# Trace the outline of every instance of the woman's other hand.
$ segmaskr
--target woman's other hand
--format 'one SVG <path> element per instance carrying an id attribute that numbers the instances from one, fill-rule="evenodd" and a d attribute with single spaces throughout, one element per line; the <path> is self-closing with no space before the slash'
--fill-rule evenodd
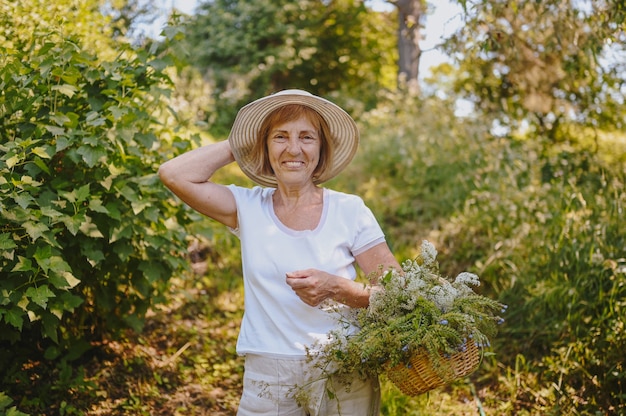
<path id="1" fill-rule="evenodd" d="M 331 299 L 352 307 L 366 307 L 369 303 L 369 299 L 371 286 L 360 283 L 316 269 L 306 269 L 291 272 L 286 274 L 286 282 L 294 291 L 299 298 L 308 305 L 315 307 L 320 305 L 324 300 Z"/>
<path id="2" fill-rule="evenodd" d="M 286 282 L 294 291 L 302 301 L 311 306 L 315 307 L 325 300 L 333 297 L 336 290 L 336 285 L 333 280 L 340 277 L 315 269 L 308 269 L 291 272 L 286 274 Z"/>

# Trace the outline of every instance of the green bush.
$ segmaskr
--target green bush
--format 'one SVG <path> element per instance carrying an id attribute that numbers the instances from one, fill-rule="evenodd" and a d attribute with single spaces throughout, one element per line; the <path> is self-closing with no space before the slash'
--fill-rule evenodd
<path id="1" fill-rule="evenodd" d="M 553 149 L 553 154 L 544 155 L 529 143 L 512 143 L 493 153 L 487 169 L 481 174 L 478 188 L 466 202 L 463 210 L 449 222 L 444 233 L 444 244 L 453 248 L 457 261 L 466 262 L 470 260 L 489 285 L 486 289 L 499 294 L 502 302 L 511 305 L 496 348 L 500 361 L 513 369 L 520 356 L 524 356 L 530 373 L 538 376 L 531 385 L 519 392 L 518 400 L 539 411 L 555 414 L 575 412 L 611 412 L 626 407 L 623 360 L 626 341 L 623 325 L 626 290 L 626 243 L 623 231 L 626 176 L 619 164 L 607 165 L 600 156 L 573 149 L 561 150 Z"/>
<path id="2" fill-rule="evenodd" d="M 473 377 L 481 384 L 487 405 L 502 414 L 586 414 L 623 412 L 626 407 L 625 377 L 622 352 L 626 349 L 624 310 L 626 294 L 626 237 L 623 231 L 626 181 L 623 156 L 590 151 L 584 139 L 574 137 L 559 145 L 549 145 L 539 137 L 523 139 L 492 137 L 486 121 L 455 118 L 448 103 L 434 99 L 395 101 L 387 108 L 380 108 L 363 121 L 363 147 L 350 176 L 365 179 L 345 186 L 362 194 L 381 220 L 396 254 L 404 258 L 423 237 L 434 241 L 446 259 L 441 269 L 451 275 L 464 269 L 478 273 L 484 283 L 480 292 L 510 305 L 493 348 L 495 358 L 487 360 Z"/>
<path id="3" fill-rule="evenodd" d="M 187 235 L 180 223 L 186 222 L 186 212 L 175 209 L 169 192 L 162 187 L 155 173 L 168 146 L 161 138 L 169 135 L 173 146 L 184 148 L 189 145 L 162 126 L 157 117 L 165 108 L 164 99 L 169 79 L 162 72 L 167 63 L 121 44 L 116 60 L 103 60 L 83 50 L 78 39 L 68 39 L 52 31 L 34 35 L 24 48 L 0 47 L 0 294 L 0 340 L 14 342 L 35 342 L 44 349 L 46 358 L 55 358 L 67 350 L 70 357 L 77 358 L 89 345 L 89 341 L 125 328 L 141 329 L 144 315 L 150 306 L 163 300 L 170 275 L 184 264 L 179 248 Z M 11 347 L 1 353 L 0 367 L 11 366 Z"/>

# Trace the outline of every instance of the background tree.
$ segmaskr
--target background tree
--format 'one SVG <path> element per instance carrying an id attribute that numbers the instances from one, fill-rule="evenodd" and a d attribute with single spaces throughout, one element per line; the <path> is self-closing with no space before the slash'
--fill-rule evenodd
<path id="1" fill-rule="evenodd" d="M 229 127 L 236 111 L 244 102 L 284 88 L 302 88 L 323 96 L 333 93 L 351 109 L 357 101 L 371 108 L 376 100 L 376 92 L 381 88 L 393 87 L 395 80 L 395 51 L 392 25 L 387 14 L 373 13 L 359 0 L 334 0 L 329 2 L 316 0 L 290 1 L 249 0 L 243 1 L 217 0 L 201 4 L 186 26 L 190 62 L 201 72 L 212 85 L 220 117 L 217 124 L 225 128 Z"/>
<path id="2" fill-rule="evenodd" d="M 142 27 L 146 27 L 154 23 L 162 11 L 152 1 L 146 0 L 98 0 L 101 2 L 100 11 L 111 19 L 112 34 L 114 38 L 121 36 L 129 39 L 133 39 L 135 44 L 140 44 L 146 39 Z"/>
<path id="3" fill-rule="evenodd" d="M 398 59 L 398 82 L 401 87 L 406 87 L 409 92 L 416 93 L 420 90 L 418 82 L 421 53 L 421 48 L 420 43 L 422 38 L 421 31 L 424 27 L 424 21 L 427 8 L 427 4 L 425 0 L 397 0 L 388 2 L 394 4 L 398 11 L 398 26 L 397 37 Z"/>
<path id="4" fill-rule="evenodd" d="M 113 35 L 110 18 L 102 15 L 99 11 L 99 3 L 76 0 L 61 0 L 48 3 L 44 6 L 42 1 L 36 0 L 25 2 L 16 2 L 8 0 L 0 0 L 0 17 L 3 23 L 0 27 L 3 45 L 10 52 L 24 50 L 35 35 L 43 36 L 53 24 L 58 28 L 60 36 L 80 38 L 84 44 L 84 49 L 90 52 L 97 53 L 103 59 L 108 58 L 115 53 Z"/>
<path id="5" fill-rule="evenodd" d="M 448 44 L 448 51 L 459 59 L 460 65 L 455 90 L 474 103 L 478 109 L 497 118 L 499 123 L 514 129 L 527 122 L 541 135 L 555 141 L 570 125 L 619 130 L 623 128 L 625 115 L 624 96 L 624 74 L 626 70 L 625 46 L 626 10 L 622 1 L 586 1 L 479 0 L 459 2 L 466 10 L 464 25 Z"/>

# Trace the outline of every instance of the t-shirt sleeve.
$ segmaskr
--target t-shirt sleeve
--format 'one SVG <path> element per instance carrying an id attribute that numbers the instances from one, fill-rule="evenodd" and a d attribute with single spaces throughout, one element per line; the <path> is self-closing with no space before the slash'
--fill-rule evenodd
<path id="1" fill-rule="evenodd" d="M 254 227 L 254 214 L 258 213 L 262 208 L 263 202 L 272 190 L 258 186 L 256 186 L 249 188 L 231 184 L 226 186 L 232 193 L 235 199 L 237 208 L 237 228 L 229 228 L 229 231 L 241 239 L 241 230 L 246 228 L 250 229 Z"/>
<path id="2" fill-rule="evenodd" d="M 230 232 L 236 236 L 240 237 L 239 229 L 240 207 L 242 204 L 242 200 L 244 197 L 244 193 L 245 189 L 232 184 L 227 186 L 227 187 L 232 193 L 235 199 L 237 208 L 237 213 L 238 223 L 236 228 L 227 227 Z"/>
<path id="3" fill-rule="evenodd" d="M 356 230 L 354 242 L 352 248 L 353 255 L 358 255 L 379 244 L 385 241 L 385 236 L 379 224 L 371 210 L 365 204 L 361 198 L 357 198 L 355 205 Z"/>

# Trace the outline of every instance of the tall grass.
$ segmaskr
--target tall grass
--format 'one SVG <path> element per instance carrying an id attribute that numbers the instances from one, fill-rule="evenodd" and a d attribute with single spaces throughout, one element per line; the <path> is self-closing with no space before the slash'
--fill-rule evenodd
<path id="1" fill-rule="evenodd" d="M 485 283 L 482 291 L 510 305 L 506 323 L 494 345 L 497 359 L 485 363 L 475 378 L 480 385 L 484 401 L 499 409 L 498 414 L 573 414 L 617 413 L 626 411 L 624 355 L 626 340 L 624 329 L 626 296 L 625 183 L 624 155 L 607 154 L 601 149 L 591 153 L 583 144 L 580 137 L 569 137 L 560 144 L 547 145 L 541 137 L 496 138 L 489 134 L 486 121 L 456 119 L 449 104 L 439 100 L 400 102 L 371 114 L 361 122 L 363 138 L 362 150 L 348 176 L 352 182 L 339 185 L 362 194 L 382 222 L 394 250 L 399 257 L 409 256 L 423 237 L 435 242 L 442 255 L 442 268 L 450 274 L 469 269 L 479 274 Z"/>
<path id="2" fill-rule="evenodd" d="M 520 399 L 526 406 L 537 407 L 539 411 L 560 414 L 574 412 L 611 412 L 625 407 L 623 356 L 626 344 L 623 327 L 623 300 L 626 294 L 624 223 L 624 175 L 618 166 L 604 166 L 596 155 L 570 151 L 519 162 L 520 176 L 531 174 L 530 179 L 525 185 L 501 175 L 498 186 L 497 175 L 487 177 L 444 233 L 447 241 L 464 241 L 466 246 L 472 246 L 475 241 L 487 239 L 495 243 L 492 250 L 476 258 L 474 264 L 504 302 L 510 305 L 508 320 L 502 331 L 502 341 L 497 346 L 501 363 L 510 368 L 521 353 L 529 363 L 529 370 L 538 375 L 534 386 L 529 386 Z M 454 254 L 461 259 L 468 257 L 462 250 Z M 523 151 L 532 145 L 524 143 L 518 145 Z M 526 151 L 519 154 L 534 154 Z"/>

